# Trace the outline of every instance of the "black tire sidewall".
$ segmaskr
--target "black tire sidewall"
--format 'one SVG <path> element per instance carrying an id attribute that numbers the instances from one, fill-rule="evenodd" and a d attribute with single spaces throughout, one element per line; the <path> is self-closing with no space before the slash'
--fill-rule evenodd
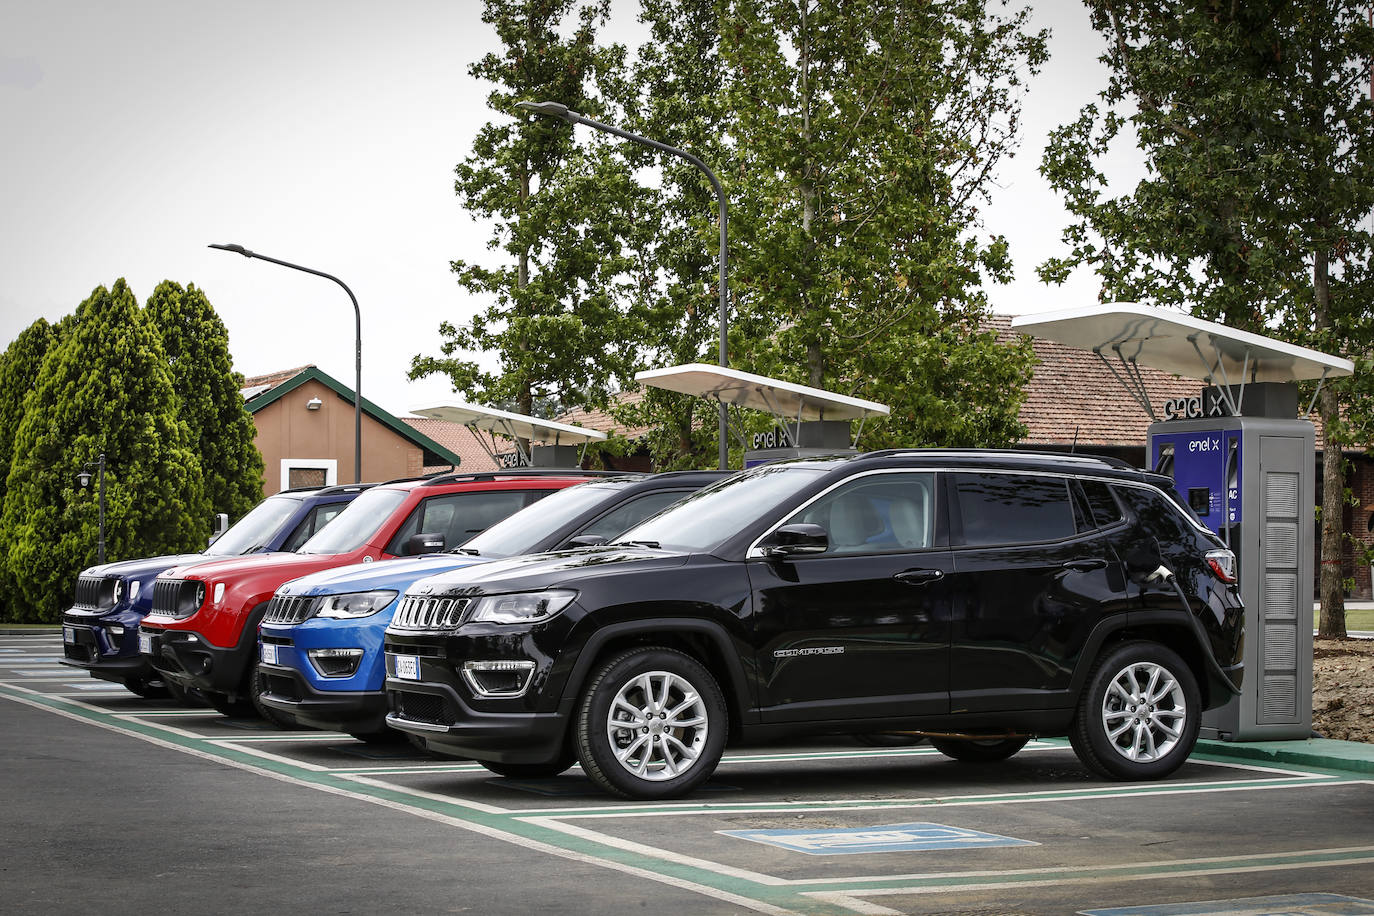
<path id="1" fill-rule="evenodd" d="M 1084 761 L 1089 767 L 1102 775 L 1121 780 L 1146 780 L 1162 778 L 1177 770 L 1187 759 L 1195 746 L 1200 727 L 1201 699 L 1199 687 L 1192 671 L 1177 653 L 1165 646 L 1153 642 L 1142 641 L 1123 644 L 1104 657 L 1091 676 L 1074 724 L 1074 748 L 1082 757 L 1085 751 L 1096 759 Z M 1172 750 L 1159 759 L 1141 763 L 1131 761 L 1122 756 L 1105 733 L 1101 717 L 1107 690 L 1118 674 L 1130 665 L 1143 662 L 1155 664 L 1166 669 L 1181 686 L 1187 706 L 1182 737 Z"/>
<path id="2" fill-rule="evenodd" d="M 574 741 L 584 772 L 604 790 L 623 797 L 644 800 L 671 798 L 686 794 L 710 777 L 723 753 L 728 727 L 728 714 L 723 694 L 711 673 L 696 660 L 678 651 L 657 647 L 645 647 L 626 651 L 610 658 L 596 668 L 578 703 L 574 724 Z M 643 780 L 626 771 L 617 759 L 605 731 L 612 700 L 631 679 L 649 671 L 669 671 L 687 680 L 701 698 L 708 716 L 706 744 L 690 769 L 676 777 L 662 781 Z"/>

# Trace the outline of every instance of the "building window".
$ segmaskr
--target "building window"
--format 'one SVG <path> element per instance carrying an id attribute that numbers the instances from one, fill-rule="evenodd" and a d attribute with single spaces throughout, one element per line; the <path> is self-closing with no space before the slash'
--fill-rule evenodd
<path id="1" fill-rule="evenodd" d="M 317 487 L 337 484 L 337 459 L 294 459 L 281 459 L 281 490 L 302 487 Z"/>

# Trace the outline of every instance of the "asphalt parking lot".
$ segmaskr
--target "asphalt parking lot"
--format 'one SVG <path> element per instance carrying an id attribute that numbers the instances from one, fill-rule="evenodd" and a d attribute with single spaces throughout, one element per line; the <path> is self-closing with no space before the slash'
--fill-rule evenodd
<path id="1" fill-rule="evenodd" d="M 0 809 L 0 899 L 6 912 L 262 912 L 304 907 L 316 912 L 606 913 L 615 912 L 869 914 L 979 914 L 1142 913 L 1374 913 L 1374 747 L 1294 741 L 1295 753 L 1205 745 L 1171 780 L 1147 784 L 1108 783 L 1087 774 L 1063 741 L 1038 741 L 1009 761 L 987 767 L 957 763 L 926 747 L 868 748 L 847 741 L 731 750 L 706 788 L 687 799 L 660 804 L 618 801 L 598 793 L 576 768 L 555 779 L 524 781 L 497 777 L 476 764 L 430 758 L 403 744 L 372 747 L 334 733 L 275 731 L 263 723 L 142 699 L 59 664 L 60 635 L 0 636 L 0 774 L 7 802 Z"/>

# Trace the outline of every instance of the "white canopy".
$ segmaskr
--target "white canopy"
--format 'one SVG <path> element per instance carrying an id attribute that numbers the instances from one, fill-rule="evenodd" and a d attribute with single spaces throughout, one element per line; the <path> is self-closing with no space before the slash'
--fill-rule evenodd
<path id="1" fill-rule="evenodd" d="M 411 413 L 418 416 L 455 422 L 496 435 L 527 439 L 534 443 L 544 445 L 564 444 L 573 445 L 607 439 L 607 434 L 600 431 L 462 402 L 454 401 L 423 405 L 411 408 Z"/>
<path id="2" fill-rule="evenodd" d="M 882 404 L 714 365 L 694 363 L 637 373 L 636 380 L 645 385 L 764 411 L 780 418 L 798 421 L 862 419 L 872 414 L 888 415 L 891 408 Z"/>

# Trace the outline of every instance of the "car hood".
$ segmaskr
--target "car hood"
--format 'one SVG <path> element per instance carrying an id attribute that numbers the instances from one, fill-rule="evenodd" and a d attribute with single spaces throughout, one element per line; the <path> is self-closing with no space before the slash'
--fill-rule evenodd
<path id="1" fill-rule="evenodd" d="M 479 557 L 459 554 L 441 553 L 369 563 L 359 563 L 313 573 L 291 581 L 278 589 L 278 594 L 303 595 L 328 595 L 384 589 L 403 590 L 416 580 L 467 566 L 492 562 Z"/>
<path id="2" fill-rule="evenodd" d="M 480 595 L 566 586 L 575 587 L 577 582 L 602 576 L 677 567 L 686 563 L 690 555 L 671 551 L 634 545 L 612 545 L 516 557 L 463 568 L 422 579 L 409 589 L 409 593 L 427 594 Z"/>
<path id="3" fill-rule="evenodd" d="M 304 575 L 329 564 L 330 555 L 272 552 L 254 554 L 180 566 L 169 569 L 163 574 L 169 578 L 185 578 L 184 573 L 192 573 L 196 579 L 231 579 L 235 576 L 249 574 L 268 569 L 283 573 L 286 579 L 295 578 L 290 572 L 293 567 L 302 570 L 295 575 Z"/>
<path id="4" fill-rule="evenodd" d="M 141 578 L 156 574 L 171 567 L 187 565 L 203 562 L 208 558 L 201 554 L 183 554 L 133 559 L 103 564 L 86 568 L 81 572 L 81 576 L 133 578 Z"/>

